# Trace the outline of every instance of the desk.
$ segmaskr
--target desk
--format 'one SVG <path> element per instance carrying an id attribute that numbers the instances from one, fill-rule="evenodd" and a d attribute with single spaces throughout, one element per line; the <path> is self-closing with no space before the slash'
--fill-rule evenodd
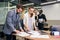
<path id="1" fill-rule="evenodd" d="M 18 37 L 20 37 L 24 39 L 25 38 L 31 40 L 60 40 L 60 38 L 57 38 L 53 36 L 49 35 L 50 31 L 49 33 L 49 31 L 45 31 L 45 32 L 49 34 L 46 34 L 50 36 L 48 37 L 50 38 L 33 38 L 29 36 L 25 37 L 17 36 L 18 35 L 14 34 L 15 35 Z"/>
<path id="2" fill-rule="evenodd" d="M 50 38 L 37 38 L 25 37 L 26 38 L 32 40 L 60 40 L 60 38 L 57 38 L 53 36 L 49 35 Z"/>

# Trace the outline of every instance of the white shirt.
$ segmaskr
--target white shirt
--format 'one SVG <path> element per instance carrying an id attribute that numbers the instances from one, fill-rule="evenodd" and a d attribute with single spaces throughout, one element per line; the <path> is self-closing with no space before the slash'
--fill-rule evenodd
<path id="1" fill-rule="evenodd" d="M 24 21 L 23 19 L 24 24 L 26 24 L 29 28 L 31 32 L 34 28 L 33 25 L 34 22 L 35 24 L 35 16 L 31 17 L 29 17 L 28 11 L 25 15 L 24 13 Z"/>

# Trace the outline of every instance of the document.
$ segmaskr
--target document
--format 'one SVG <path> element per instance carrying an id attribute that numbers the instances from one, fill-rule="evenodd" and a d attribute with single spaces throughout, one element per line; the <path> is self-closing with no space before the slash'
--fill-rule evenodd
<path id="1" fill-rule="evenodd" d="M 40 38 L 49 38 L 49 36 L 47 35 L 40 35 Z"/>
<path id="2" fill-rule="evenodd" d="M 39 35 L 41 34 L 37 31 L 31 31 L 27 33 L 30 33 L 28 34 L 35 35 Z"/>
<path id="3" fill-rule="evenodd" d="M 25 37 L 31 35 L 25 32 L 21 32 L 17 34 L 18 36 Z"/>
<path id="4" fill-rule="evenodd" d="M 29 37 L 36 38 L 49 38 L 49 36 L 47 35 L 32 35 Z"/>

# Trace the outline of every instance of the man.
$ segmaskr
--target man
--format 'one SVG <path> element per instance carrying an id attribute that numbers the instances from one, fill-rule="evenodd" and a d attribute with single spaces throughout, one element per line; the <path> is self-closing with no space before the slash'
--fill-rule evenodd
<path id="1" fill-rule="evenodd" d="M 48 21 L 47 20 L 45 14 L 41 14 L 43 13 L 43 10 L 40 10 L 38 16 L 38 26 L 39 30 L 44 30 L 44 23 Z"/>
<path id="2" fill-rule="evenodd" d="M 6 19 L 5 25 L 4 26 L 3 31 L 6 36 L 6 40 L 16 40 L 16 36 L 13 36 L 12 33 L 20 33 L 18 32 L 23 31 L 23 30 L 21 26 L 20 20 L 22 20 L 20 18 L 22 10 L 22 5 L 18 4 L 17 3 L 16 10 L 12 10 L 8 12 Z"/>
<path id="3" fill-rule="evenodd" d="M 37 30 L 37 27 L 35 25 L 35 20 L 34 11 L 34 7 L 29 7 L 28 11 L 24 16 L 24 23 L 25 31 L 33 31 L 34 29 Z"/>

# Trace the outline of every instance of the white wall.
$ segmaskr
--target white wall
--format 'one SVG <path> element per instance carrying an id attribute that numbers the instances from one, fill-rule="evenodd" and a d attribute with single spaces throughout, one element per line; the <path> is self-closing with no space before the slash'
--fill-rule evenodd
<path id="1" fill-rule="evenodd" d="M 42 8 L 44 12 L 43 12 L 46 16 L 48 20 L 60 20 L 60 2 L 59 4 L 55 4 L 46 6 L 43 6 Z"/>

